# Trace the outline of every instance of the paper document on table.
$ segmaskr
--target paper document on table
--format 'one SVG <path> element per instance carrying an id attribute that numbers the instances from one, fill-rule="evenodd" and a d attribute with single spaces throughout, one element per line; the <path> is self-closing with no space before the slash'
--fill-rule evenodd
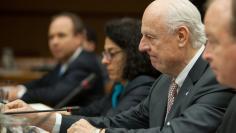
<path id="1" fill-rule="evenodd" d="M 40 103 L 33 103 L 35 104 L 30 104 L 31 107 L 37 110 L 49 110 L 54 109 L 44 104 Z"/>

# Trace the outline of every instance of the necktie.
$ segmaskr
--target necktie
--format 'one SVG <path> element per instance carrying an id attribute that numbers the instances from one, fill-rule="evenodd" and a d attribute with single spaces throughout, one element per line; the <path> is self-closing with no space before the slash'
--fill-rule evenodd
<path id="1" fill-rule="evenodd" d="M 64 64 L 62 67 L 61 65 L 58 76 L 61 77 L 65 72 L 67 68 L 66 64 L 65 66 Z"/>
<path id="2" fill-rule="evenodd" d="M 172 79 L 169 89 L 168 98 L 167 109 L 166 118 L 171 109 L 174 102 L 174 100 L 177 95 L 178 84 L 175 83 L 175 79 Z"/>
<path id="3" fill-rule="evenodd" d="M 119 96 L 122 92 L 124 88 L 122 84 L 121 83 L 117 83 L 114 87 L 114 89 L 112 93 L 112 106 L 113 108 L 117 107 L 118 103 L 118 98 Z"/>

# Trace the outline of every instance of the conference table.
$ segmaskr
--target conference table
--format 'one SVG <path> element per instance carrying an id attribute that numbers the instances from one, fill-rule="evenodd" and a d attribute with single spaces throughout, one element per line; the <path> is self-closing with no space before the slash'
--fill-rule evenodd
<path id="1" fill-rule="evenodd" d="M 0 66 L 0 85 L 16 84 L 23 83 L 40 78 L 50 70 L 56 63 L 52 58 L 33 57 L 19 57 L 15 59 L 15 67 L 10 69 L 7 69 Z"/>
<path id="2" fill-rule="evenodd" d="M 14 70 L 8 70 L 1 68 L 0 69 L 0 84 L 2 85 L 13 84 L 22 83 L 33 80 L 38 79 L 44 75 L 46 73 L 44 72 L 35 71 L 27 70 L 16 69 Z"/>

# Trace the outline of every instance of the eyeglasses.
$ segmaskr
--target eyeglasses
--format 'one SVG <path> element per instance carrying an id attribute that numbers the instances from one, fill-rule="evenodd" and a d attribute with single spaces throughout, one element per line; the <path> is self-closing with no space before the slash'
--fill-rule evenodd
<path id="1" fill-rule="evenodd" d="M 118 54 L 122 52 L 123 51 L 119 51 L 113 52 L 103 51 L 102 54 L 103 58 L 105 58 L 109 61 L 110 61 Z"/>

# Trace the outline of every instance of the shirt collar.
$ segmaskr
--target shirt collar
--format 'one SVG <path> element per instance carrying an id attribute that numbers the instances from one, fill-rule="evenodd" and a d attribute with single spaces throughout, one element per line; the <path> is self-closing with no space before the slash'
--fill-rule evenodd
<path id="1" fill-rule="evenodd" d="M 201 47 L 190 61 L 180 73 L 175 80 L 175 81 L 178 85 L 180 89 L 182 85 L 188 74 L 196 62 L 203 52 L 205 47 L 203 44 Z"/>
<path id="2" fill-rule="evenodd" d="M 70 63 L 74 61 L 80 54 L 82 52 L 82 48 L 77 48 L 75 52 L 73 54 L 69 59 L 69 60 L 62 64 L 60 70 L 63 74 L 67 69 Z"/>

